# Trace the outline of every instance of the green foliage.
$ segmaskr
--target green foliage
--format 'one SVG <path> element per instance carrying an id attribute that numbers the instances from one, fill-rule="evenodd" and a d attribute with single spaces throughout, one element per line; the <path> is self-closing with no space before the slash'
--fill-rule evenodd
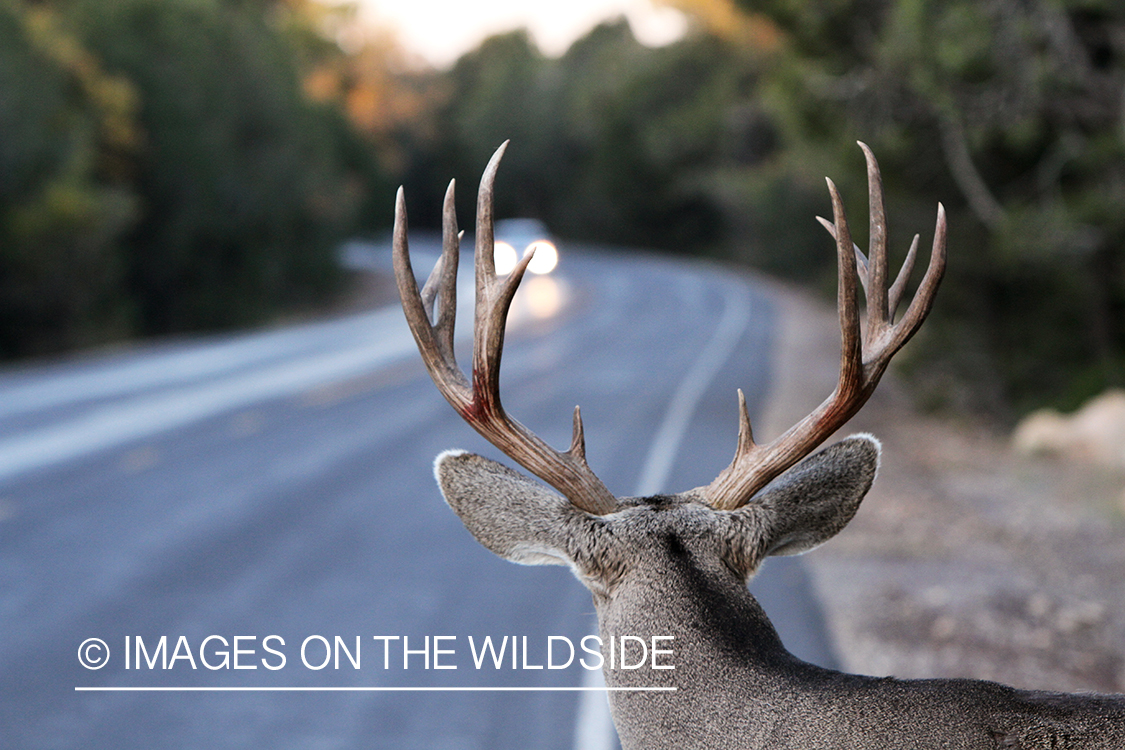
<path id="1" fill-rule="evenodd" d="M 854 140 L 867 141 L 881 158 L 894 257 L 900 260 L 915 230 L 926 245 L 939 199 L 950 213 L 950 268 L 932 321 L 910 353 L 910 366 L 931 403 L 1009 415 L 1048 402 L 1068 406 L 1111 384 L 1123 385 L 1125 364 L 1125 6 L 1100 0 L 684 0 L 701 18 L 680 42 L 648 49 L 635 40 L 625 21 L 607 22 L 576 42 L 562 58 L 542 56 L 525 31 L 492 37 L 445 72 L 395 74 L 393 45 L 344 52 L 325 30 L 346 22 L 349 10 L 321 7 L 315 0 L 0 0 L 0 356 L 70 347 L 126 335 L 244 324 L 330 292 L 337 279 L 331 248 L 362 209 L 366 229 L 388 222 L 393 163 L 410 193 L 415 226 L 440 222 L 440 202 L 448 176 L 457 176 L 462 220 L 473 215 L 475 186 L 484 162 L 502 140 L 512 139 L 498 193 L 498 214 L 542 217 L 562 237 L 718 255 L 826 286 L 834 275 L 832 244 L 811 217 L 830 211 L 822 177 L 829 173 L 843 191 L 861 242 L 866 211 L 864 166 Z M 747 11 L 743 29 L 726 12 L 732 3 Z"/>
<path id="2" fill-rule="evenodd" d="M 626 23 L 605 24 L 580 41 L 559 62 L 559 78 L 565 82 L 555 100 L 562 105 L 555 117 L 564 129 L 560 139 L 571 156 L 567 201 L 556 207 L 552 220 L 571 235 L 693 253 L 713 248 L 722 235 L 723 221 L 706 177 L 721 153 L 725 108 L 739 82 L 732 62 L 733 52 L 715 37 L 699 35 L 661 49 L 645 49 L 634 40 Z"/>
<path id="3" fill-rule="evenodd" d="M 324 298 L 340 280 L 333 253 L 368 182 L 382 176 L 339 109 L 307 101 L 301 86 L 300 67 L 309 50 L 297 43 L 300 18 L 284 17 L 277 2 L 216 0 L 72 0 L 40 1 L 0 0 L 0 357 L 46 352 L 134 335 L 243 325 Z"/>
<path id="4" fill-rule="evenodd" d="M 94 343 L 121 333 L 127 311 L 121 300 L 125 260 L 119 242 L 137 219 L 137 197 L 118 172 L 119 159 L 133 141 L 133 93 L 128 83 L 105 73 L 58 24 L 58 19 L 47 9 L 30 10 L 9 2 L 0 5 L 0 357 Z"/>
<path id="5" fill-rule="evenodd" d="M 835 272 L 831 243 L 812 217 L 830 211 L 822 177 L 830 174 L 841 188 L 861 241 L 867 208 L 863 162 L 854 141 L 867 141 L 880 157 L 888 203 L 892 260 L 901 260 L 916 230 L 928 245 L 936 202 L 945 202 L 950 220 L 950 266 L 933 319 L 909 354 L 911 367 L 927 401 L 1005 416 L 1045 403 L 1071 404 L 1125 378 L 1125 109 L 1125 5 L 1087 0 L 694 0 L 681 5 L 700 12 L 700 22 L 683 40 L 660 50 L 638 45 L 624 22 L 604 24 L 579 41 L 559 60 L 544 59 L 523 32 L 492 39 L 461 60 L 445 79 L 450 94 L 441 112 L 440 147 L 428 153 L 407 179 L 412 191 L 434 197 L 424 216 L 436 223 L 441 187 L 428 176 L 453 172 L 470 187 L 493 147 L 512 137 L 502 181 L 500 213 L 537 215 L 564 236 L 725 256 L 828 287 Z M 747 26 L 739 31 L 717 6 L 732 2 L 746 11 Z M 471 215 L 472 191 L 462 188 L 462 215 Z"/>
<path id="6" fill-rule="evenodd" d="M 512 139 L 501 178 L 497 209 L 499 214 L 538 216 L 564 236 L 693 252 L 717 247 L 725 224 L 708 176 L 724 154 L 728 104 L 745 83 L 746 67 L 735 50 L 713 36 L 699 33 L 661 50 L 639 45 L 624 19 L 596 27 L 558 60 L 544 58 L 523 31 L 492 38 L 459 60 L 444 79 L 450 96 L 436 118 L 442 130 L 430 158 L 418 158 L 406 182 L 412 196 L 412 218 L 437 222 L 438 175 L 454 173 L 462 187 L 459 198 L 462 215 L 471 215 L 475 181 L 492 150 L 504 140 Z"/>
<path id="7" fill-rule="evenodd" d="M 499 190 L 497 211 L 509 214 L 542 215 L 547 176 L 539 160 L 549 146 L 551 134 L 557 132 L 551 117 L 546 71 L 548 64 L 523 30 L 488 39 L 477 49 L 461 58 L 445 78 L 451 95 L 436 117 L 439 126 L 437 162 L 444 173 L 435 175 L 436 180 L 442 182 L 455 174 L 462 188 L 458 197 L 463 216 L 475 215 L 475 184 L 481 170 L 495 148 L 509 138 L 517 144 L 506 158 L 501 180 L 519 188 Z M 440 201 L 444 185 L 425 192 Z"/>
<path id="8" fill-rule="evenodd" d="M 868 142 L 880 157 L 887 186 L 891 229 L 926 226 L 919 207 L 943 200 L 951 213 L 950 270 L 927 338 L 915 352 L 917 374 L 933 383 L 932 397 L 1004 415 L 1048 402 L 1074 402 L 1125 378 L 1125 211 L 1125 111 L 1125 8 L 1117 4 L 1070 0 L 1015 3 L 1004 0 L 897 0 L 799 3 L 806 16 L 785 0 L 739 0 L 743 8 L 767 16 L 788 34 L 787 44 L 768 64 L 761 91 L 782 138 L 781 168 L 799 182 L 817 162 L 852 194 L 861 188 L 863 167 L 852 145 L 857 138 Z"/>
<path id="9" fill-rule="evenodd" d="M 132 80 L 140 93 L 145 145 L 135 164 L 137 185 L 146 210 L 130 241 L 129 290 L 138 307 L 142 330 L 149 333 L 244 324 L 258 320 L 280 305 L 317 298 L 334 284 L 333 243 L 347 218 L 348 196 L 342 192 L 331 125 L 327 117 L 304 100 L 287 45 L 266 24 L 256 4 L 206 2 L 202 0 L 119 0 L 113 3 L 81 2 L 73 10 L 74 25 L 107 66 Z"/>

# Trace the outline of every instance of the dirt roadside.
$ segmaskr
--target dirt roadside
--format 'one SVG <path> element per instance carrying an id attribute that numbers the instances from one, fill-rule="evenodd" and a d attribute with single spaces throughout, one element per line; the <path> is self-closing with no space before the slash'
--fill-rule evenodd
<path id="1" fill-rule="evenodd" d="M 854 521 L 839 536 L 804 557 L 824 606 L 843 666 L 850 672 L 905 677 L 970 677 L 995 680 L 1020 687 L 1072 691 L 1125 692 L 1125 476 L 1087 467 L 1013 455 L 1005 437 L 915 412 L 891 371 L 864 409 L 841 433 L 871 432 L 883 442 L 881 473 Z M 762 279 L 782 312 L 777 375 L 767 414 L 756 433 L 769 440 L 813 409 L 834 388 L 839 361 L 839 336 L 835 310 L 783 285 Z"/>

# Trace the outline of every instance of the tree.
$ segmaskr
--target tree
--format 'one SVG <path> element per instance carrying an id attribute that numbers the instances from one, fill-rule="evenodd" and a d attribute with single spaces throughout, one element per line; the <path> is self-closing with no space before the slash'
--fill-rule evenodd
<path id="1" fill-rule="evenodd" d="M 663 48 L 651 49 L 638 44 L 624 19 L 602 25 L 574 44 L 558 64 L 561 84 L 555 118 L 560 124 L 559 142 L 572 169 L 564 200 L 556 207 L 555 222 L 574 235 L 633 245 L 665 248 L 687 253 L 713 250 L 724 234 L 724 219 L 711 186 L 711 172 L 725 159 L 728 108 L 746 84 L 745 69 L 734 50 L 711 34 L 696 34 Z"/>
<path id="2" fill-rule="evenodd" d="M 137 306 L 140 331 L 147 333 L 238 325 L 259 320 L 277 307 L 315 299 L 332 289 L 337 277 L 333 247 L 355 201 L 341 172 L 336 127 L 331 112 L 312 105 L 303 95 L 290 46 L 269 24 L 258 4 L 209 2 L 205 0 L 122 0 L 112 3 L 76 0 L 67 16 L 109 70 L 132 81 L 140 95 L 144 146 L 133 163 L 134 179 L 145 211 L 129 238 L 128 293 Z"/>
<path id="3" fill-rule="evenodd" d="M 919 371 L 938 372 L 975 384 L 971 404 L 1005 414 L 1051 400 L 1067 406 L 1125 378 L 1125 216 L 1125 122 L 1120 104 L 1125 94 L 1125 8 L 1096 0 L 810 0 L 738 0 L 746 18 L 773 26 L 783 43 L 763 56 L 762 96 L 781 139 L 772 168 L 800 182 L 827 171 L 858 188 L 862 178 L 852 143 L 858 138 L 868 142 L 880 156 L 889 197 L 891 227 L 921 226 L 935 201 L 946 201 L 952 230 L 950 271 Z"/>
<path id="4" fill-rule="evenodd" d="M 138 202 L 124 166 L 137 146 L 136 94 L 128 80 L 109 74 L 75 36 L 66 32 L 57 14 L 47 7 L 31 7 L 4 1 L 0 9 L 0 356 L 9 357 L 101 342 L 128 331 L 130 309 L 123 299 L 124 274 L 128 265 L 119 244 L 138 219 Z"/>
<path id="5" fill-rule="evenodd" d="M 440 82 L 450 94 L 433 119 L 438 123 L 435 149 L 406 180 L 413 193 L 431 196 L 430 204 L 412 199 L 412 215 L 435 224 L 445 180 L 453 173 L 462 185 L 473 185 L 482 165 L 501 142 L 511 138 L 497 199 L 498 214 L 542 217 L 556 232 L 570 238 L 698 252 L 713 248 L 722 239 L 724 222 L 708 178 L 727 147 L 726 101 L 745 85 L 745 69 L 730 46 L 704 32 L 660 50 L 638 44 L 624 19 L 600 24 L 559 59 L 544 58 L 524 30 L 494 37 L 460 59 Z M 459 192 L 462 215 L 471 215 L 472 189 Z"/>

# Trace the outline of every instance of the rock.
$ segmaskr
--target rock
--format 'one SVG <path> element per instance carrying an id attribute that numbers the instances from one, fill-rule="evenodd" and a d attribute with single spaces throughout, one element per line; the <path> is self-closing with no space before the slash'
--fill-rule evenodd
<path id="1" fill-rule="evenodd" d="M 1013 434 L 1013 446 L 1017 452 L 1026 455 L 1053 455 L 1065 459 L 1095 464 L 1114 469 L 1125 470 L 1125 390 L 1110 390 L 1090 401 L 1073 414 L 1067 415 L 1048 409 L 1033 412 L 1020 422 Z"/>

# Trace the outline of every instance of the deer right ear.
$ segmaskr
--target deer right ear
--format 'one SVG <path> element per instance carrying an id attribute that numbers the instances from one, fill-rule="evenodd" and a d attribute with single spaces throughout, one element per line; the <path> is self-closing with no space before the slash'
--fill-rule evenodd
<path id="1" fill-rule="evenodd" d="M 564 498 L 537 482 L 492 460 L 468 452 L 452 450 L 441 453 L 435 461 L 434 473 L 445 500 L 476 539 L 489 550 L 510 561 L 525 564 L 561 564 L 576 567 L 567 547 L 592 532 L 591 518 Z M 585 534 L 580 533 L 580 527 L 588 527 Z"/>
<path id="2" fill-rule="evenodd" d="M 766 555 L 793 555 L 810 550 L 838 533 L 854 516 L 863 498 L 870 488 L 878 470 L 881 445 L 872 435 L 861 434 L 852 436 L 802 461 L 768 486 L 751 502 L 764 520 L 764 546 Z"/>

